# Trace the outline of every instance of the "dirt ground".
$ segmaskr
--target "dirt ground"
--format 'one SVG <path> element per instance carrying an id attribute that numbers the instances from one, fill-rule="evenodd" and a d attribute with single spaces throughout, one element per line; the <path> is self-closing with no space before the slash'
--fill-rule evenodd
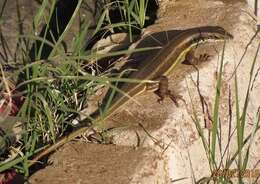
<path id="1" fill-rule="evenodd" d="M 30 178 L 30 183 L 35 184 L 43 184 L 47 183 L 58 184 L 62 183 L 67 184 L 77 183 L 96 184 L 122 184 L 131 183 L 133 180 L 132 175 L 145 164 L 152 163 L 150 167 L 159 167 L 154 160 L 161 159 L 156 152 L 148 148 L 144 148 L 136 149 L 133 147 L 110 145 L 101 145 L 89 144 L 82 142 L 70 142 L 53 154 L 49 160 L 50 165 L 37 173 Z M 142 177 L 147 177 L 156 174 L 148 170 L 143 173 Z"/>

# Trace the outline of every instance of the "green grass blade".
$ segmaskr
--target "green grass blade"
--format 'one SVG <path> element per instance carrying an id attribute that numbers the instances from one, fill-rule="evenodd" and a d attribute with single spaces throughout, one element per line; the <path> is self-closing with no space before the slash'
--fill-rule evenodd
<path id="1" fill-rule="evenodd" d="M 220 95 L 222 83 L 223 69 L 224 56 L 226 43 L 225 41 L 224 44 L 222 52 L 220 66 L 218 75 L 217 79 L 217 83 L 216 90 L 214 106 L 213 115 L 213 125 L 211 135 L 211 163 L 215 163 L 216 162 L 215 158 L 216 148 L 216 140 L 218 131 L 218 127 L 219 111 Z"/>

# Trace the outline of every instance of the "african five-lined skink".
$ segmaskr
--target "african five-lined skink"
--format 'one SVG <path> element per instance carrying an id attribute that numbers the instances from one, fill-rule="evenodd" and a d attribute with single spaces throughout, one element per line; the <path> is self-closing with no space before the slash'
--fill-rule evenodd
<path id="1" fill-rule="evenodd" d="M 227 40 L 233 38 L 233 36 L 221 27 L 215 26 L 208 26 L 204 27 L 194 28 L 182 31 L 177 35 L 152 58 L 148 61 L 145 60 L 138 65 L 135 71 L 134 71 L 127 77 L 132 79 L 147 80 L 155 80 L 163 76 L 169 76 L 173 72 L 175 68 L 185 60 L 190 59 L 190 51 L 200 43 L 211 41 L 222 41 Z M 94 114 L 94 122 L 92 122 L 93 125 L 102 119 L 104 120 L 111 116 L 115 112 L 119 109 L 131 98 L 128 97 L 133 97 L 143 92 L 146 88 L 146 83 L 125 83 L 119 88 L 126 94 L 118 93 L 113 100 L 104 117 L 102 117 L 98 114 Z M 85 126 L 80 128 L 68 135 L 64 137 L 55 144 L 46 149 L 34 158 L 33 161 L 37 161 L 39 159 L 43 156 L 53 151 L 58 147 L 71 140 L 75 137 L 89 129 Z M 160 95 L 160 90 L 156 92 Z M 83 120 L 83 122 L 87 120 Z"/>

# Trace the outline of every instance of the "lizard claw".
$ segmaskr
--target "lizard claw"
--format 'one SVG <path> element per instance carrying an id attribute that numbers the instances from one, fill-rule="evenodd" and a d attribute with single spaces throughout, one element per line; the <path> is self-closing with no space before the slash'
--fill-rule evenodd
<path id="1" fill-rule="evenodd" d="M 163 100 L 162 98 L 161 98 L 156 101 L 160 104 L 162 104 Z"/>
<path id="2" fill-rule="evenodd" d="M 178 103 L 177 99 L 181 97 L 177 96 L 176 96 L 172 94 L 169 95 L 170 98 L 174 103 L 176 107 L 179 107 L 179 103 Z"/>

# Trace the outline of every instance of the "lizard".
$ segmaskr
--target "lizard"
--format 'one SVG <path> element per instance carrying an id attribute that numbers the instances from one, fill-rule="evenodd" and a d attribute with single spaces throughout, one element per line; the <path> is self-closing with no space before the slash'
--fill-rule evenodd
<path id="1" fill-rule="evenodd" d="M 187 64 L 192 64 L 192 59 L 196 61 L 200 58 L 193 58 L 193 50 L 198 44 L 203 43 L 209 41 L 223 41 L 228 40 L 234 37 L 223 28 L 218 26 L 204 26 L 206 27 L 193 28 L 181 31 L 181 33 L 177 35 L 165 46 L 149 61 L 141 62 L 135 71 L 131 72 L 128 77 L 133 79 L 148 80 L 155 80 L 163 76 L 163 80 L 173 72 L 175 68 L 183 62 Z M 148 85 L 144 83 L 125 83 L 119 88 L 125 93 L 118 93 L 114 98 L 104 117 L 101 117 L 99 113 L 94 113 L 92 125 L 108 118 L 115 112 L 122 107 L 125 103 L 129 101 L 129 97 L 133 97 L 145 91 Z M 68 142 L 88 130 L 89 130 L 89 119 L 85 119 L 80 122 L 83 126 L 77 129 L 68 135 L 62 138 L 55 144 L 50 146 L 41 152 L 31 161 L 31 165 L 36 162 L 44 156 L 54 151 L 59 147 L 67 142 Z M 169 93 L 167 89 L 157 89 L 157 95 L 162 99 Z M 161 83 L 168 83 L 168 81 L 161 81 Z M 176 100 L 174 96 L 172 97 L 174 102 Z M 164 91 L 168 93 L 165 94 L 161 93 Z M 159 84 L 160 87 L 160 81 Z"/>

